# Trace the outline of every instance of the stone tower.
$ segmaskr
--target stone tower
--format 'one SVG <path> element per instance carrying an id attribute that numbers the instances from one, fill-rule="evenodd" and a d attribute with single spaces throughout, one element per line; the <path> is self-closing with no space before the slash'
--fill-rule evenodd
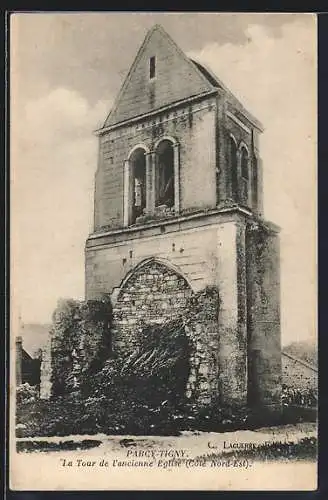
<path id="1" fill-rule="evenodd" d="M 113 349 L 122 355 L 133 348 L 139 318 L 150 323 L 159 323 L 183 313 L 187 298 L 211 285 L 218 288 L 220 308 L 208 343 L 208 323 L 198 324 L 196 341 L 203 361 L 202 380 L 207 377 L 206 361 L 213 354 L 216 361 L 211 368 L 211 383 L 206 385 L 204 401 L 218 395 L 223 404 L 251 405 L 260 409 L 279 407 L 281 377 L 279 250 L 279 228 L 263 219 L 262 192 L 262 164 L 259 152 L 259 136 L 263 129 L 258 120 L 253 117 L 210 70 L 187 58 L 161 26 L 156 25 L 147 34 L 104 125 L 97 133 L 99 140 L 98 164 L 95 177 L 94 232 L 88 236 L 85 249 L 86 299 L 94 299 L 111 292 L 114 309 Z"/>

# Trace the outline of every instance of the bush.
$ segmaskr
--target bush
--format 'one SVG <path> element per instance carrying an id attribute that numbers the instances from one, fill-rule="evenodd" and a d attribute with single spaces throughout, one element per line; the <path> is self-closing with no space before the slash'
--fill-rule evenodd
<path id="1" fill-rule="evenodd" d="M 106 361 L 102 369 L 91 377 L 82 377 L 79 391 L 61 396 L 55 396 L 49 401 L 40 401 L 38 405 L 32 403 L 28 406 L 18 408 L 17 414 L 19 423 L 27 425 L 24 435 L 59 435 L 103 432 L 111 434 L 173 434 L 178 432 L 179 422 L 175 417 L 184 403 L 185 393 L 189 372 L 190 345 L 182 321 L 175 321 L 162 326 L 140 328 L 139 334 L 139 347 L 128 358 L 111 358 Z M 75 304 L 70 304 L 67 311 L 60 316 L 60 325 L 65 324 L 65 332 L 70 332 L 69 325 L 74 324 Z M 71 373 L 65 364 L 57 364 L 57 373 L 64 377 L 66 385 Z M 68 343 L 64 334 L 62 345 L 72 348 L 70 342 L 74 335 L 67 335 Z"/>
<path id="2" fill-rule="evenodd" d="M 216 460 L 221 458 L 248 459 L 260 461 L 295 460 L 313 460 L 317 458 L 317 438 L 313 437 L 305 437 L 297 442 L 292 441 L 284 442 L 278 441 L 267 444 L 263 444 L 249 448 L 241 449 L 235 449 L 230 452 L 222 453 L 213 453 L 206 456 L 206 460 Z"/>
<path id="3" fill-rule="evenodd" d="M 249 428 L 253 426 L 251 419 L 245 413 L 245 409 L 221 409 L 215 405 L 205 408 L 183 404 L 178 405 L 171 401 L 165 400 L 155 403 L 145 402 L 145 400 L 136 400 L 132 391 L 115 398 L 97 395 L 87 398 L 68 396 L 47 401 L 40 400 L 17 406 L 17 423 L 22 424 L 26 427 L 20 430 L 20 436 L 24 437 L 33 436 L 49 436 L 54 435 L 61 436 L 73 434 L 92 434 L 101 433 L 117 435 L 177 435 L 182 431 L 224 431 Z"/>
<path id="4" fill-rule="evenodd" d="M 190 369 L 189 362 L 191 347 L 190 342 L 185 333 L 183 321 L 177 320 L 160 326 L 139 328 L 138 337 L 138 348 L 127 357 L 108 359 L 102 370 L 91 380 L 86 380 L 81 389 L 84 394 L 93 394 L 100 398 L 105 396 L 116 401 L 123 399 L 132 403 L 143 403 L 150 406 L 158 406 L 164 399 L 179 405 L 184 399 Z"/>
<path id="5" fill-rule="evenodd" d="M 35 401 L 38 397 L 39 394 L 38 387 L 34 386 L 31 386 L 27 383 L 26 383 L 19 385 L 16 389 L 16 398 L 17 404 L 25 404 L 29 402 Z"/>
<path id="6" fill-rule="evenodd" d="M 294 387 L 289 387 L 285 385 L 282 388 L 281 400 L 283 405 L 286 406 L 290 405 L 293 406 L 298 406 L 310 408 L 316 408 L 318 403 L 317 396 L 317 391 L 311 387 L 304 389 L 298 389 Z"/>
<path id="7" fill-rule="evenodd" d="M 47 401 L 40 400 L 18 405 L 16 416 L 19 437 L 52 436 L 62 436 L 74 434 L 93 434 L 100 433 L 122 435 L 134 434 L 139 435 L 172 435 L 177 434 L 179 430 L 174 420 L 172 406 L 166 402 L 156 407 L 140 403 L 122 400 L 118 402 L 105 398 L 101 400 L 97 398 L 82 399 L 67 396 Z"/>

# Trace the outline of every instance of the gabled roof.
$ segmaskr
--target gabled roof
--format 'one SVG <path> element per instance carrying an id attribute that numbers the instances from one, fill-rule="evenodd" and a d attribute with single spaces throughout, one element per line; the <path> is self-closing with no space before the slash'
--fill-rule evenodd
<path id="1" fill-rule="evenodd" d="M 260 130 L 264 130 L 261 123 L 248 112 L 229 90 L 210 70 L 200 63 L 188 58 L 163 28 L 158 24 L 149 30 L 139 50 L 118 94 L 111 111 L 107 117 L 103 126 L 98 132 L 128 120 L 148 113 L 171 104 L 199 95 L 207 95 L 221 89 L 225 92 L 232 105 L 251 123 Z M 147 66 L 150 55 L 156 55 L 159 61 L 160 78 L 153 85 L 149 83 L 147 72 Z M 155 104 L 150 104 L 150 92 L 156 93 Z M 183 80 L 184 85 L 180 85 Z"/>
<path id="2" fill-rule="evenodd" d="M 22 351 L 22 360 L 25 361 L 31 361 L 33 359 L 31 355 L 23 348 Z"/>
<path id="3" fill-rule="evenodd" d="M 156 101 L 155 108 L 175 102 L 195 95 L 213 91 L 215 88 L 202 73 L 187 57 L 160 25 L 155 25 L 147 34 L 138 52 L 115 101 L 112 109 L 105 122 L 104 127 L 107 127 L 153 110 L 150 104 L 148 95 L 150 88 L 146 65 L 151 54 L 156 55 L 159 60 L 159 71 L 162 71 L 162 77 L 156 81 Z M 181 78 L 183 74 L 188 76 L 186 85 L 181 85 Z M 170 72 L 170 77 L 165 78 L 165 74 Z M 170 54 L 170 60 L 166 57 L 166 53 Z"/>
<path id="4" fill-rule="evenodd" d="M 224 90 L 230 100 L 231 104 L 242 114 L 243 114 L 248 121 L 261 131 L 263 131 L 263 126 L 259 120 L 253 116 L 250 112 L 246 110 L 242 104 L 217 76 L 213 73 L 211 69 L 195 60 L 190 59 L 197 67 L 208 80 L 213 87 L 220 88 Z"/>
<path id="5" fill-rule="evenodd" d="M 282 356 L 284 356 L 310 369 L 315 372 L 318 372 L 318 368 L 317 367 L 313 365 L 292 355 L 283 351 L 281 352 Z"/>

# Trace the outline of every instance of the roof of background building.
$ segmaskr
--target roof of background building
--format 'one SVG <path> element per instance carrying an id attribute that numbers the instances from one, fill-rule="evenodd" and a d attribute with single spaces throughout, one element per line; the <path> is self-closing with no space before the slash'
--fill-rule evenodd
<path id="1" fill-rule="evenodd" d="M 283 351 L 281 352 L 282 356 L 284 356 L 304 366 L 305 367 L 310 369 L 314 371 L 314 372 L 318 372 L 318 368 L 317 367 L 302 360 L 301 360 L 298 358 Z"/>

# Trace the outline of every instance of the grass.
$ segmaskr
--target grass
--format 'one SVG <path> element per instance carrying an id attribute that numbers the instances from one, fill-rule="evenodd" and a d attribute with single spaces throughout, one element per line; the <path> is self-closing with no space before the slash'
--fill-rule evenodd
<path id="1" fill-rule="evenodd" d="M 247 429 L 252 430 L 263 427 L 291 424 L 302 422 L 316 422 L 316 409 L 307 410 L 296 408 L 288 408 L 275 422 L 264 421 L 239 412 L 227 414 L 219 409 L 217 411 L 210 408 L 201 410 L 193 411 L 187 408 L 178 408 L 162 405 L 155 407 L 130 400 L 121 399 L 115 402 L 104 397 L 104 401 L 98 401 L 91 398 L 82 400 L 71 397 L 52 400 L 35 400 L 17 404 L 16 425 L 16 436 L 20 438 L 31 437 L 63 436 L 87 434 L 92 435 L 99 433 L 110 435 L 178 435 L 183 431 L 194 431 L 221 432 Z"/>
<path id="2" fill-rule="evenodd" d="M 268 444 L 264 444 L 247 449 L 234 450 L 230 452 L 222 453 L 213 453 L 200 458 L 208 460 L 215 460 L 224 458 L 247 459 L 255 461 L 298 460 L 312 461 L 317 459 L 317 438 L 313 437 L 306 437 L 297 442 L 290 441 L 288 442 L 279 442 L 279 441 Z"/>
<path id="3" fill-rule="evenodd" d="M 16 448 L 17 452 L 34 452 L 38 451 L 45 452 L 53 451 L 74 450 L 83 450 L 92 448 L 100 446 L 102 442 L 98 440 L 82 440 L 81 442 L 67 441 L 61 441 L 58 443 L 43 441 L 18 441 L 16 444 Z"/>

